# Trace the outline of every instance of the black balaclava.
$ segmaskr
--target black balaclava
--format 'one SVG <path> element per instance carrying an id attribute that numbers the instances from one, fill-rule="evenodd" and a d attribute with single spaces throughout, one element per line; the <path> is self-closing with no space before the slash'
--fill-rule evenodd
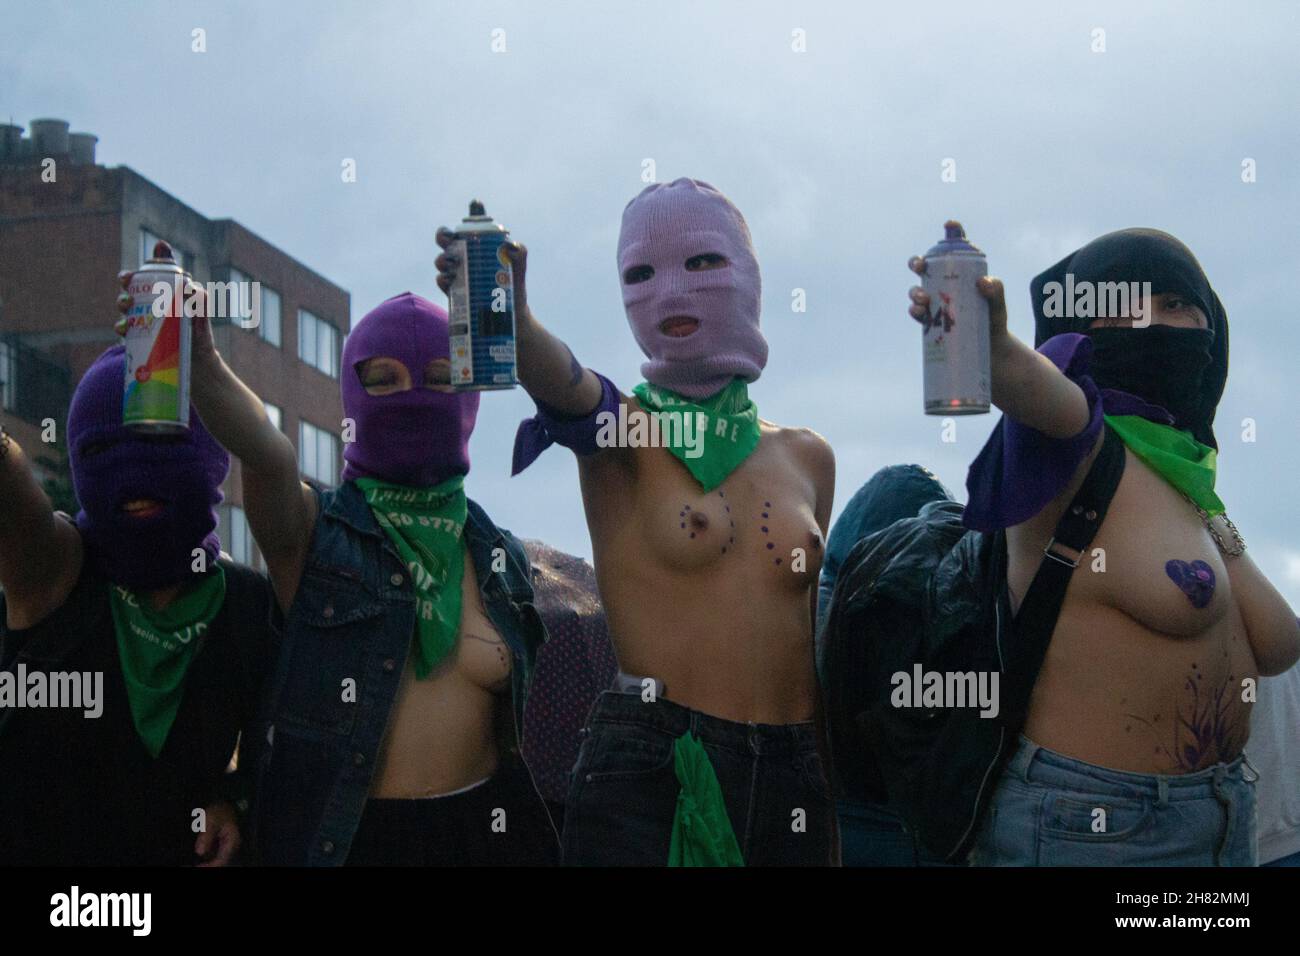
<path id="1" fill-rule="evenodd" d="M 1031 293 L 1036 323 L 1035 346 L 1058 334 L 1070 332 L 1087 334 L 1094 347 L 1089 373 L 1099 387 L 1126 391 L 1169 411 L 1178 426 L 1190 430 L 1199 441 L 1217 448 L 1212 427 L 1216 409 L 1226 384 L 1229 352 L 1229 333 L 1226 312 L 1192 252 L 1175 237 L 1155 229 L 1132 228 L 1106 234 L 1069 255 L 1031 281 Z M 1095 316 L 1045 316 L 1045 286 L 1052 281 L 1065 286 L 1067 274 L 1072 274 L 1076 288 L 1081 283 L 1150 282 L 1152 296 L 1168 293 L 1179 294 L 1198 306 L 1208 319 L 1207 330 L 1151 325 L 1144 328 L 1118 326 L 1089 329 Z"/>

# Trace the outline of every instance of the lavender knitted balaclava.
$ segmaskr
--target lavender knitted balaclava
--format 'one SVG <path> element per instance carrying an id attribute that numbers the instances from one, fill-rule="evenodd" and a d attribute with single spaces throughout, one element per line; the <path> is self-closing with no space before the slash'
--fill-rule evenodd
<path id="1" fill-rule="evenodd" d="M 217 508 L 223 497 L 219 487 L 229 471 L 230 456 L 207 431 L 192 406 L 188 434 L 158 438 L 144 436 L 122 424 L 125 348 L 119 345 L 105 351 L 88 369 L 72 396 L 66 428 L 73 485 L 82 509 L 75 520 L 87 546 L 87 555 L 97 570 L 114 583 L 136 590 L 170 587 L 195 575 L 193 550 L 200 547 L 208 558 L 202 567 L 211 567 L 220 550 Z M 155 499 L 163 504 L 158 514 L 133 517 L 122 506 L 133 499 Z"/>
<path id="2" fill-rule="evenodd" d="M 640 371 L 650 383 L 698 400 L 719 392 L 737 376 L 748 382 L 756 380 L 767 362 L 768 346 L 759 328 L 761 280 L 749 232 L 741 213 L 723 194 L 707 183 L 682 177 L 668 184 L 650 184 L 625 207 L 618 246 L 618 263 L 625 308 L 636 340 L 649 360 Z M 699 323 L 694 332 L 681 338 L 668 335 L 660 328 L 666 319 L 677 316 L 693 317 Z M 730 264 L 720 268 L 688 272 L 686 260 L 709 253 L 723 255 Z M 647 265 L 654 274 L 642 281 L 629 282 L 629 269 L 644 277 Z"/>
<path id="3" fill-rule="evenodd" d="M 433 359 L 449 359 L 448 315 L 444 309 L 421 297 L 408 292 L 388 299 L 365 315 L 346 337 L 342 359 L 342 398 L 345 415 L 355 422 L 354 440 L 345 446 L 343 479 L 371 478 L 414 487 L 430 487 L 470 470 L 468 443 L 475 423 L 479 402 L 478 392 L 441 392 L 422 387 L 426 365 Z M 358 375 L 357 364 L 378 356 L 401 360 L 411 375 L 412 389 L 385 395 L 368 395 Z"/>

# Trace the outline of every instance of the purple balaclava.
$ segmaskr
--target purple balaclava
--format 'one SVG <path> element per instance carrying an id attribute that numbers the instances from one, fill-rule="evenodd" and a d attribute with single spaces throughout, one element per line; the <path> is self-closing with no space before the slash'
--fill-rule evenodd
<path id="1" fill-rule="evenodd" d="M 345 446 L 343 479 L 366 477 L 414 487 L 430 487 L 469 470 L 468 442 L 476 420 L 479 401 L 478 392 L 441 392 L 422 387 L 426 365 L 433 359 L 449 359 L 448 315 L 444 309 L 421 297 L 408 292 L 388 299 L 365 315 L 346 337 L 342 359 L 342 398 L 345 415 L 355 422 L 354 440 Z M 410 372 L 412 389 L 381 396 L 367 394 L 358 375 L 357 364 L 377 356 L 400 360 Z"/>
<path id="2" fill-rule="evenodd" d="M 67 425 L 69 460 L 75 490 L 82 509 L 76 519 L 94 566 L 111 581 L 134 590 L 163 588 L 178 584 L 193 575 L 193 550 L 200 547 L 207 555 L 206 568 L 219 556 L 217 507 L 223 498 L 220 487 L 229 470 L 229 455 L 208 432 L 191 406 L 189 433 L 156 438 L 145 436 L 122 424 L 125 351 L 121 344 L 105 351 L 88 369 L 72 396 Z M 153 498 L 162 503 L 158 514 L 133 516 L 123 509 L 127 501 Z"/>
<path id="3" fill-rule="evenodd" d="M 761 280 L 748 229 L 740 212 L 723 194 L 707 183 L 682 177 L 668 184 L 650 184 L 624 210 L 618 248 L 618 263 L 626 312 L 637 342 L 650 360 L 642 365 L 642 374 L 652 383 L 693 398 L 703 398 L 722 390 L 736 375 L 748 382 L 757 379 L 766 363 L 768 347 L 759 327 Z M 688 272 L 686 260 L 709 253 L 725 256 L 728 266 Z M 698 324 L 688 336 L 672 336 L 663 331 L 664 321 L 674 317 L 693 318 Z M 647 279 L 646 266 L 654 271 Z"/>

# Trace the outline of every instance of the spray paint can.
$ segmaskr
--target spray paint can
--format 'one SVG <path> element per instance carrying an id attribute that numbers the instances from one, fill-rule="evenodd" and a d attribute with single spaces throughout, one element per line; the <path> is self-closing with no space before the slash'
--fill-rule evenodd
<path id="1" fill-rule="evenodd" d="M 150 433 L 183 433 L 189 429 L 192 329 L 191 320 L 185 316 L 184 303 L 187 276 L 175 260 L 170 245 L 158 241 L 151 256 L 132 276 L 127 290 L 134 300 L 127 317 L 124 341 L 126 358 L 123 403 L 123 423 L 138 431 Z"/>
<path id="2" fill-rule="evenodd" d="M 932 415 L 958 415 L 988 413 L 991 401 L 989 305 L 976 288 L 976 278 L 987 275 L 987 263 L 984 253 L 969 242 L 960 223 L 952 219 L 944 224 L 945 237 L 926 253 L 926 268 L 922 285 L 930 297 L 930 311 L 923 321 L 923 368 L 925 413 Z"/>
<path id="3" fill-rule="evenodd" d="M 485 213 L 484 204 L 474 199 L 448 250 L 459 260 L 459 269 L 450 289 L 449 303 L 451 383 L 458 390 L 468 391 L 511 388 L 518 384 L 516 365 L 516 337 L 512 269 L 504 247 L 509 231 Z"/>

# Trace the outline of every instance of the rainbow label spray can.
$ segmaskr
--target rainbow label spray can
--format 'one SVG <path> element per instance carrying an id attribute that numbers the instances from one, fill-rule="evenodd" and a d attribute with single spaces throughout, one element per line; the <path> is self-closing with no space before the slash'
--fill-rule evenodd
<path id="1" fill-rule="evenodd" d="M 168 243 L 158 242 L 152 255 L 131 278 L 128 290 L 134 301 L 127 317 L 124 341 L 126 357 L 122 423 L 139 431 L 157 433 L 176 433 L 189 429 L 192 322 L 185 316 L 184 297 L 187 276 L 176 262 Z"/>
<path id="2" fill-rule="evenodd" d="M 449 294 L 451 384 L 458 390 L 481 390 L 510 388 L 517 385 L 515 322 L 512 269 L 504 248 L 509 231 L 486 214 L 483 203 L 473 200 L 449 251 L 459 259 L 459 268 Z"/>
<path id="3" fill-rule="evenodd" d="M 930 297 L 930 313 L 923 321 L 923 368 L 925 413 L 932 415 L 958 415 L 988 413 L 991 401 L 989 305 L 976 288 L 977 277 L 988 275 L 985 255 L 969 242 L 960 223 L 951 220 L 945 223 L 945 237 L 928 251 L 922 285 Z"/>

